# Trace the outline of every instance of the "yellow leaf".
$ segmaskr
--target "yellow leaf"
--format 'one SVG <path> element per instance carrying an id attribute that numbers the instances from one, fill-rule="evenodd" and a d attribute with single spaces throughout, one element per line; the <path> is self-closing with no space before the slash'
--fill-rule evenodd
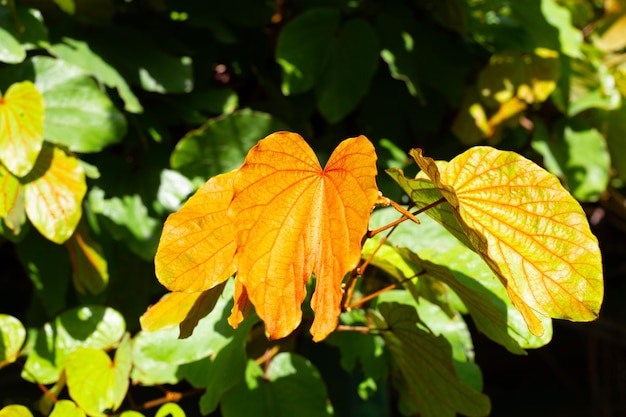
<path id="1" fill-rule="evenodd" d="M 28 217 L 37 230 L 46 238 L 58 244 L 64 243 L 73 233 L 77 226 L 82 214 L 82 201 L 86 191 L 85 174 L 79 162 L 75 157 L 67 155 L 61 149 L 45 143 L 42 148 L 36 163 L 30 173 L 21 179 L 25 192 L 25 208 Z"/>
<path id="2" fill-rule="evenodd" d="M 4 165 L 0 164 L 0 217 L 4 219 L 5 224 L 17 235 L 20 231 L 26 217 L 24 209 L 24 192 L 18 178 L 9 172 Z"/>
<path id="3" fill-rule="evenodd" d="M 603 297 L 603 287 L 601 257 L 597 241 L 578 202 L 562 187 L 557 178 L 532 162 L 515 153 L 501 151 L 488 147 L 474 147 L 439 168 L 432 158 L 423 157 L 420 149 L 414 149 L 411 154 L 452 207 L 459 223 L 467 234 L 474 247 L 506 287 L 508 294 L 515 306 L 522 314 L 532 333 L 540 336 L 543 332 L 543 327 L 537 315 L 581 321 L 593 320 L 597 317 Z"/>
<path id="4" fill-rule="evenodd" d="M 233 195 L 232 184 L 236 171 L 210 178 L 178 211 L 170 215 L 165 223 L 155 258 L 155 269 L 158 280 L 171 291 L 197 292 L 207 290 L 224 281 L 235 272 L 233 259 L 235 250 L 234 230 L 229 218 L 227 210 Z"/>
<path id="5" fill-rule="evenodd" d="M 43 97 L 32 82 L 26 81 L 13 84 L 8 88 L 4 97 L 0 97 L 0 160 L 15 176 L 22 177 L 30 172 L 43 145 L 44 103 Z"/>
<path id="6" fill-rule="evenodd" d="M 236 235 L 237 250 L 236 255 L 237 279 L 245 288 L 248 298 L 265 324 L 270 338 L 275 339 L 288 335 L 300 324 L 302 314 L 300 307 L 305 297 L 306 283 L 313 272 L 316 278 L 316 289 L 311 301 L 315 316 L 311 331 L 314 341 L 322 340 L 336 328 L 342 296 L 341 284 L 344 276 L 359 263 L 362 238 L 366 232 L 371 211 L 378 198 L 376 182 L 376 156 L 373 145 L 363 136 L 344 140 L 334 151 L 323 170 L 316 155 L 300 135 L 288 132 L 277 132 L 260 141 L 248 154 L 234 181 L 234 196 L 229 210 Z"/>

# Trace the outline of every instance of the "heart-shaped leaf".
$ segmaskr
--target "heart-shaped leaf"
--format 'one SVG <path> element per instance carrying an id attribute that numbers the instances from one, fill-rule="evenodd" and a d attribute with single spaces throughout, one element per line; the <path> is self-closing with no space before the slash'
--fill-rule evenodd
<path id="1" fill-rule="evenodd" d="M 130 338 L 127 333 L 116 351 L 113 362 L 104 350 L 89 348 L 80 348 L 73 352 L 67 359 L 65 370 L 69 395 L 90 416 L 103 417 L 118 409 L 125 397 L 128 390 L 131 365 L 131 343 Z"/>
<path id="2" fill-rule="evenodd" d="M 82 201 L 87 189 L 84 172 L 77 158 L 68 155 L 59 148 L 46 144 L 42 148 L 37 161 L 31 172 L 21 180 L 25 191 L 25 207 L 28 217 L 37 230 L 48 239 L 59 244 L 64 243 L 73 233 L 77 226 L 82 214 Z"/>
<path id="3" fill-rule="evenodd" d="M 21 405 L 8 405 L 0 410 L 0 417 L 33 417 L 31 412 L 25 406 Z"/>
<path id="4" fill-rule="evenodd" d="M 584 213 L 578 202 L 564 189 L 556 177 L 525 158 L 513 152 L 506 152 L 487 147 L 474 147 L 455 158 L 441 169 L 433 159 L 422 156 L 421 150 L 415 149 L 410 153 L 452 207 L 456 218 L 475 248 L 506 287 L 512 302 L 522 314 L 532 333 L 540 336 L 543 332 L 543 327 L 537 315 L 581 321 L 596 319 L 603 297 L 603 286 L 601 258 L 597 240 L 591 232 Z"/>
<path id="5" fill-rule="evenodd" d="M 317 281 L 311 304 L 316 315 L 311 330 L 315 341 L 323 340 L 336 327 L 342 295 L 341 283 L 346 273 L 356 267 L 361 254 L 361 241 L 366 231 L 371 211 L 378 197 L 378 190 L 375 179 L 377 173 L 375 148 L 364 136 L 348 139 L 339 144 L 323 170 L 313 151 L 300 135 L 288 132 L 277 132 L 260 141 L 248 154 L 234 181 L 234 196 L 229 211 L 236 234 L 237 251 L 236 255 L 237 279 L 244 287 L 260 318 L 264 321 L 270 338 L 275 339 L 288 335 L 299 325 L 302 313 L 300 309 L 305 296 L 305 285 L 313 272 Z"/>
<path id="6" fill-rule="evenodd" d="M 31 81 L 24 81 L 10 85 L 4 96 L 0 98 L 0 160 L 15 176 L 22 177 L 31 171 L 42 147 L 44 139 L 43 133 L 44 127 L 44 101 L 42 95 Z"/>
<path id="7" fill-rule="evenodd" d="M 56 402 L 52 411 L 49 417 L 85 417 L 85 413 L 73 402 L 69 400 L 61 400 Z"/>
<path id="8" fill-rule="evenodd" d="M 14 362 L 18 356 L 26 337 L 26 330 L 20 321 L 16 318 L 12 316 L 4 314 L 0 314 L 0 368 L 7 364 Z"/>

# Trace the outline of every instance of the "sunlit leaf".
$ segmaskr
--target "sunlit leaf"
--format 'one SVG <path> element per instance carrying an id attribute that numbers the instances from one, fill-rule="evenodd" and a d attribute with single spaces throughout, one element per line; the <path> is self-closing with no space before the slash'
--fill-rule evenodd
<path id="1" fill-rule="evenodd" d="M 210 178 L 183 206 L 179 211 L 170 215 L 165 223 L 155 258 L 155 271 L 160 282 L 172 291 L 205 291 L 224 281 L 235 272 L 233 260 L 236 249 L 232 226 L 228 213 L 228 208 L 233 196 L 233 183 L 236 171 Z"/>
<path id="2" fill-rule="evenodd" d="M 211 312 L 215 306 L 224 289 L 224 283 L 206 291 L 189 293 L 183 292 L 172 292 L 165 295 L 155 304 L 149 307 L 145 313 L 140 317 L 140 322 L 143 330 L 148 331 L 154 331 L 175 326 L 180 325 L 180 337 L 183 338 L 190 335 L 200 319 L 201 319 Z"/>
<path id="3" fill-rule="evenodd" d="M 245 379 L 223 395 L 220 409 L 224 417 L 251 416 L 266 417 L 279 416 L 326 417 L 330 415 L 326 407 L 327 399 L 326 388 L 315 367 L 305 359 L 293 353 L 281 353 L 273 357 L 268 367 L 264 370 L 252 360 L 248 361 Z"/>
<path id="4" fill-rule="evenodd" d="M 44 139 L 43 133 L 44 127 L 44 101 L 42 95 L 32 82 L 28 81 L 12 84 L 5 93 L 4 97 L 0 97 L 0 160 L 15 176 L 22 177 L 30 172 L 42 147 Z"/>
<path id="5" fill-rule="evenodd" d="M 54 407 L 49 417 L 85 417 L 84 411 L 79 408 L 75 403 L 69 400 L 60 400 L 55 403 Z"/>
<path id="6" fill-rule="evenodd" d="M 33 417 L 33 416 L 29 409 L 22 405 L 9 405 L 0 409 L 0 417 Z"/>
<path id="7" fill-rule="evenodd" d="M 87 291 L 93 294 L 97 294 L 106 288 L 109 278 L 108 269 L 108 265 L 101 246 L 95 241 L 91 237 L 88 229 L 84 223 L 80 223 L 75 231 L 70 238 L 65 244 L 68 250 L 73 270 L 72 276 L 75 288 L 83 294 Z"/>
<path id="8" fill-rule="evenodd" d="M 64 366 L 68 355 L 79 347 L 98 349 L 108 349 L 116 345 L 124 334 L 126 326 L 123 316 L 112 308 L 99 306 L 85 306 L 68 310 L 57 316 L 53 322 L 45 324 L 38 333 L 34 349 L 28 356 L 21 376 L 28 381 L 49 384 L 56 382 Z"/>
<path id="9" fill-rule="evenodd" d="M 19 40 L 21 33 L 18 32 L 13 11 L 16 5 L 3 3 L 0 7 L 0 62 L 14 64 L 22 62 L 26 57 L 26 49 L 21 45 Z"/>
<path id="10" fill-rule="evenodd" d="M 22 226 L 26 219 L 26 215 L 24 207 L 24 191 L 17 177 L 10 173 L 4 165 L 0 164 L 0 217 L 4 219 L 6 226 L 13 231 L 15 235 L 19 234 Z"/>
<path id="11" fill-rule="evenodd" d="M 455 216 L 475 248 L 506 287 L 513 304 L 519 309 L 533 334 L 542 335 L 543 327 L 537 315 L 581 321 L 596 319 L 603 297 L 602 265 L 597 240 L 591 232 L 583 211 L 579 204 L 561 185 L 556 177 L 516 153 L 499 151 L 489 147 L 475 147 L 456 157 L 441 170 L 431 158 L 423 157 L 420 149 L 410 151 L 417 163 L 437 186 L 455 211 Z"/>
<path id="12" fill-rule="evenodd" d="M 416 324 L 419 320 L 415 309 L 411 306 L 394 303 L 380 303 L 379 308 L 382 318 L 377 315 L 372 316 L 407 383 L 406 388 L 415 412 L 425 417 L 454 416 L 458 413 L 469 416 L 487 416 L 490 411 L 490 401 L 486 396 L 470 388 L 459 381 L 452 363 L 452 352 L 449 343 L 441 336 L 437 336 L 419 328 Z"/>
<path id="13" fill-rule="evenodd" d="M 366 231 L 371 210 L 378 197 L 376 182 L 376 155 L 372 144 L 363 136 L 345 140 L 336 148 L 323 171 L 314 152 L 298 134 L 280 131 L 260 141 L 249 153 L 243 165 L 237 172 L 234 182 L 234 197 L 230 207 L 230 214 L 236 234 L 237 251 L 236 255 L 237 279 L 245 288 L 249 297 L 271 338 L 276 339 L 288 335 L 299 325 L 302 315 L 300 307 L 305 297 L 305 285 L 313 272 L 316 278 L 316 289 L 311 302 L 315 317 L 311 330 L 315 341 L 323 340 L 336 327 L 342 295 L 341 283 L 346 273 L 356 267 L 360 258 L 361 240 Z"/>
<path id="14" fill-rule="evenodd" d="M 0 314 L 0 368 L 16 360 L 26 337 L 26 330 L 20 321 L 16 318 L 12 316 L 4 314 Z"/>
<path id="15" fill-rule="evenodd" d="M 84 410 L 91 416 L 98 417 L 103 417 L 118 409 L 125 397 L 129 386 L 129 377 L 131 366 L 131 342 L 128 333 L 116 350 L 113 362 L 104 350 L 80 347 L 68 356 L 65 368 L 68 389 L 70 397 Z"/>
<path id="16" fill-rule="evenodd" d="M 162 405 L 156 412 L 155 417 L 185 417 L 186 415 L 184 411 L 178 404 L 170 402 Z"/>
<path id="17" fill-rule="evenodd" d="M 82 201 L 87 189 L 84 172 L 77 158 L 68 155 L 59 148 L 46 144 L 42 149 L 36 164 L 30 173 L 21 180 L 25 191 L 25 209 L 29 219 L 38 231 L 49 240 L 59 244 L 64 243 L 73 233 L 82 215 Z"/>

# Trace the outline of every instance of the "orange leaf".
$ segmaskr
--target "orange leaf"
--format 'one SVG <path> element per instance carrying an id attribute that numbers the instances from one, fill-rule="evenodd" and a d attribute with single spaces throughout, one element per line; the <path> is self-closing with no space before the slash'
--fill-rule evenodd
<path id="1" fill-rule="evenodd" d="M 320 165 L 316 155 L 300 135 L 288 132 L 279 132 L 268 136 L 251 149 L 234 179 L 234 196 L 229 211 L 236 234 L 237 251 L 236 255 L 237 279 L 245 288 L 248 298 L 265 324 L 270 338 L 275 339 L 288 335 L 300 324 L 302 314 L 300 308 L 306 294 L 305 284 L 313 272 L 316 278 L 316 289 L 311 301 L 315 316 L 311 331 L 314 341 L 323 340 L 337 325 L 342 295 L 341 281 L 348 272 L 356 267 L 360 259 L 362 238 L 366 232 L 371 211 L 379 195 L 375 180 L 377 174 L 375 149 L 364 136 L 344 140 L 334 151 L 324 169 Z"/>
<path id="2" fill-rule="evenodd" d="M 236 171 L 212 177 L 187 201 L 179 211 L 170 215 L 165 223 L 155 258 L 155 269 L 158 280 L 171 291 L 183 291 L 188 292 L 205 291 L 224 281 L 235 272 L 233 260 L 235 249 L 234 233 L 227 211 L 233 195 L 232 184 Z"/>
<path id="3" fill-rule="evenodd" d="M 25 207 L 28 218 L 42 235 L 55 243 L 62 244 L 72 235 L 82 215 L 82 201 L 87 189 L 84 172 L 78 160 L 74 157 L 68 155 L 63 151 L 46 143 L 42 148 L 36 163 L 30 173 L 21 179 L 25 193 Z"/>
<path id="4" fill-rule="evenodd" d="M 0 97 L 0 160 L 15 176 L 22 177 L 30 172 L 34 165 L 43 143 L 44 105 L 43 97 L 32 82 L 26 81 L 13 84 L 8 88 L 4 97 Z"/>
<path id="5" fill-rule="evenodd" d="M 581 321 L 596 319 L 603 297 L 603 287 L 601 257 L 597 240 L 591 232 L 584 213 L 578 202 L 562 187 L 557 178 L 529 160 L 513 152 L 506 152 L 487 147 L 474 147 L 455 158 L 447 164 L 438 166 L 431 158 L 423 157 L 420 149 L 414 149 L 411 153 L 420 167 L 430 178 L 453 208 L 455 216 L 475 248 L 506 287 L 513 304 L 522 314 L 532 333 L 540 336 L 543 332 L 543 327 L 537 315 Z"/>

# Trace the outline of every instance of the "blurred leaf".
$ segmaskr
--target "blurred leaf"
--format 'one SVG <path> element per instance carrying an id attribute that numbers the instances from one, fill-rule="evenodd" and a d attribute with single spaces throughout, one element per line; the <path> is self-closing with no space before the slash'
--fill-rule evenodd
<path id="1" fill-rule="evenodd" d="M 28 81 L 12 84 L 5 93 L 4 97 L 0 97 L 0 160 L 13 174 L 19 177 L 25 176 L 33 167 L 43 144 L 44 116 L 44 104 L 43 97 L 32 82 Z"/>
<path id="2" fill-rule="evenodd" d="M 329 47 L 332 43 L 340 23 L 340 14 L 337 9 L 323 8 L 313 8 L 301 14 L 286 24 L 279 34 L 276 47 L 276 61 L 282 68 L 282 83 L 281 88 L 284 95 L 298 94 L 312 89 L 325 70 L 331 53 Z"/>
<path id="3" fill-rule="evenodd" d="M 16 318 L 12 316 L 4 314 L 0 314 L 0 369 L 8 364 L 15 362 L 18 356 L 26 338 L 26 330 L 20 321 Z"/>
<path id="4" fill-rule="evenodd" d="M 501 344 L 512 353 L 523 354 L 525 348 L 538 348 L 549 342 L 552 336 L 551 319 L 541 318 L 545 331 L 541 338 L 531 334 L 519 311 L 514 307 L 504 287 L 485 262 L 479 255 L 455 238 L 450 231 L 425 214 L 431 214 L 438 210 L 429 210 L 419 216 L 421 223 L 417 228 L 410 224 L 400 224 L 390 237 L 390 242 L 398 247 L 409 248 L 416 253 L 425 261 L 429 261 L 436 264 L 428 266 L 427 271 L 437 264 L 446 266 L 453 275 L 453 279 L 448 279 L 445 273 L 437 274 L 436 278 L 442 280 L 461 298 L 479 330 L 492 340 Z M 397 211 L 390 209 L 376 211 L 372 217 L 371 226 L 375 227 L 388 223 L 398 218 Z"/>
<path id="5" fill-rule="evenodd" d="M 104 417 L 119 408 L 125 397 L 129 386 L 129 377 L 131 366 L 131 343 L 130 338 L 127 333 L 116 350 L 113 362 L 104 350 L 80 347 L 68 356 L 65 367 L 69 395 L 77 404 L 91 416 L 98 417 Z"/>
<path id="6" fill-rule="evenodd" d="M 67 400 L 59 400 L 55 404 L 51 414 L 47 417 L 85 417 L 84 411 L 79 408 L 73 401 Z"/>
<path id="7" fill-rule="evenodd" d="M 20 183 L 18 178 L 11 174 L 4 165 L 0 164 L 0 216 L 8 228 L 13 231 L 15 235 L 19 235 L 22 227 L 26 219 L 26 215 L 24 205 L 24 190 Z"/>
<path id="8" fill-rule="evenodd" d="M 124 334 L 126 327 L 125 321 L 121 314 L 109 307 L 97 306 L 84 306 L 68 310 L 57 316 L 53 322 L 47 323 L 39 330 L 33 352 L 28 356 L 22 372 L 22 378 L 32 382 L 51 384 L 57 381 L 68 356 L 79 347 L 105 350 L 115 346 Z"/>
<path id="9" fill-rule="evenodd" d="M 343 118 L 354 109 L 365 95 L 378 65 L 378 56 L 379 52 L 377 35 L 369 23 L 362 19 L 354 18 L 344 23 L 334 39 L 327 66 L 322 73 L 316 86 L 317 100 L 318 107 L 323 116 L 331 123 L 335 123 Z"/>
<path id="10" fill-rule="evenodd" d="M 594 45 L 605 52 L 618 52 L 626 47 L 626 15 L 622 11 L 614 13 L 608 13 L 599 21 L 595 22 L 594 32 L 596 36 L 593 37 Z"/>
<path id="11" fill-rule="evenodd" d="M 552 134 L 548 133 L 545 126 L 541 124 L 540 120 L 536 120 L 532 144 L 533 149 L 543 156 L 543 163 L 547 170 L 555 175 L 559 176 L 576 199 L 585 202 L 591 202 L 598 201 L 601 195 L 608 188 L 611 160 L 604 137 L 598 130 L 572 120 L 569 124 L 557 123 Z"/>
<path id="12" fill-rule="evenodd" d="M 44 237 L 58 244 L 64 243 L 73 233 L 82 215 L 82 201 L 87 189 L 84 173 L 80 164 L 76 158 L 68 155 L 58 147 L 49 145 L 46 143 L 42 149 L 35 165 L 29 174 L 21 179 L 24 190 L 26 212 L 31 222 Z"/>
<path id="13" fill-rule="evenodd" d="M 210 119 L 201 127 L 188 133 L 176 146 L 175 150 L 172 152 L 170 161 L 172 168 L 177 170 L 189 178 L 200 177 L 204 183 L 208 178 L 237 168 L 242 164 L 246 154 L 259 140 L 276 131 L 286 130 L 287 126 L 269 114 L 247 110 L 241 110 L 223 117 Z"/>
<path id="14" fill-rule="evenodd" d="M 406 380 L 408 392 L 400 394 L 409 397 L 414 411 L 425 417 L 454 416 L 458 412 L 468 416 L 487 416 L 491 408 L 489 399 L 484 395 L 470 388 L 459 381 L 452 363 L 452 353 L 449 343 L 441 336 L 436 336 L 419 328 L 416 324 L 419 320 L 416 310 L 411 306 L 394 303 L 381 303 L 378 308 L 383 317 L 372 316 L 380 332 L 397 363 L 400 371 Z"/>
<path id="15" fill-rule="evenodd" d="M 46 26 L 41 13 L 38 9 L 16 5 L 16 13 L 21 25 L 21 29 L 20 38 L 23 44 L 24 49 L 28 50 L 46 47 L 48 44 L 48 30 Z"/>
<path id="16" fill-rule="evenodd" d="M 610 156 L 613 168 L 617 171 L 617 176 L 621 179 L 626 182 L 626 153 L 622 151 L 626 148 L 626 106 L 622 105 L 619 109 L 609 112 L 608 111 L 606 134 L 606 141 L 610 152 Z"/>
<path id="17" fill-rule="evenodd" d="M 178 211 L 189 195 L 194 191 L 192 182 L 188 178 L 176 171 L 168 169 L 161 170 L 159 190 L 157 192 L 157 200 L 163 208 L 171 212 Z"/>
<path id="18" fill-rule="evenodd" d="M 91 50 L 89 44 L 83 41 L 77 40 L 70 38 L 63 38 L 62 42 L 50 46 L 48 49 L 53 55 L 71 64 L 73 64 L 92 74 L 99 80 L 107 86 L 111 88 L 116 88 L 125 105 L 125 110 L 132 113 L 139 113 L 143 112 L 143 108 L 135 95 L 130 88 L 126 81 L 115 68 L 103 60 L 101 56 Z"/>
<path id="19" fill-rule="evenodd" d="M 604 63 L 596 59 L 572 59 L 568 61 L 568 83 L 561 87 L 569 89 L 560 93 L 561 96 L 567 97 L 567 100 L 559 99 L 557 103 L 567 115 L 571 117 L 591 108 L 598 108 L 608 110 L 612 110 L 618 108 L 621 104 L 621 96 L 614 77 Z"/>
<path id="20" fill-rule="evenodd" d="M 519 309 L 533 334 L 541 336 L 544 330 L 538 315 L 580 321 L 589 321 L 596 318 L 603 298 L 603 286 L 601 258 L 596 237 L 591 233 L 586 217 L 579 204 L 561 185 L 558 179 L 527 159 L 513 152 L 500 151 L 489 147 L 474 147 L 456 157 L 442 168 L 430 158 L 423 157 L 420 149 L 411 150 L 411 154 L 454 209 L 455 216 L 474 247 L 506 287 L 513 304 Z"/>
<path id="21" fill-rule="evenodd" d="M 253 415 L 261 417 L 296 415 L 300 417 L 309 417 L 330 416 L 326 406 L 327 400 L 326 388 L 316 369 L 305 359 L 293 353 L 278 353 L 271 361 L 265 371 L 253 361 L 248 361 L 245 379 L 223 395 L 220 409 L 224 417 L 234 417 L 248 415 Z"/>
<path id="22" fill-rule="evenodd" d="M 65 244 L 68 250 L 73 269 L 72 274 L 74 285 L 77 290 L 83 294 L 87 291 L 93 294 L 98 294 L 106 288 L 109 278 L 107 260 L 105 259 L 102 247 L 95 241 L 91 238 L 88 227 L 83 223 L 79 223 L 78 227 L 70 238 Z"/>
<path id="23" fill-rule="evenodd" d="M 185 417 L 186 415 L 184 411 L 178 404 L 170 402 L 162 405 L 156 412 L 155 417 Z"/>
<path id="24" fill-rule="evenodd" d="M 5 63 L 14 64 L 22 62 L 26 57 L 26 52 L 17 38 L 17 30 L 14 17 L 14 9 L 15 5 L 12 3 L 2 3 L 0 6 L 0 61 Z"/>
<path id="25" fill-rule="evenodd" d="M 25 406 L 21 405 L 8 405 L 0 409 L 0 417 L 33 417 L 32 413 Z"/>

